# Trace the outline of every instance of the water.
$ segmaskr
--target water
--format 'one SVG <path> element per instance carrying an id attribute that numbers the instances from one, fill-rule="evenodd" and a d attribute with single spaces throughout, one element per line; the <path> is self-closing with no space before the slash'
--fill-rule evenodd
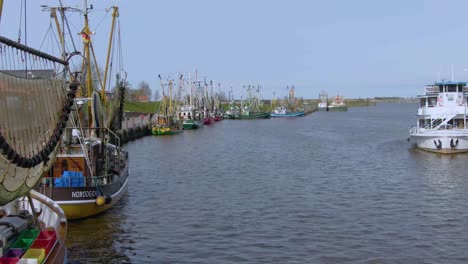
<path id="1" fill-rule="evenodd" d="M 303 118 L 248 121 L 226 120 L 196 131 L 187 131 L 174 137 L 147 137 L 126 145 L 131 157 L 129 192 L 120 203 L 105 214 L 84 220 L 70 223 L 68 237 L 69 258 L 75 262 L 118 263 L 409 263 L 468 263 L 468 174 L 467 170 L 468 155 L 462 154 L 449 156 L 428 153 L 414 149 L 407 141 L 409 127 L 415 122 L 416 104 L 380 104 L 375 107 L 350 109 L 348 113 L 317 112 Z"/>

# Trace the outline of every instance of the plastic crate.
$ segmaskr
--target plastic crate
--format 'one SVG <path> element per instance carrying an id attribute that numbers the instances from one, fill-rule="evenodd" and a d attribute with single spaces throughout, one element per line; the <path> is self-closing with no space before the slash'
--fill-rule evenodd
<path id="1" fill-rule="evenodd" d="M 36 259 L 38 263 L 42 263 L 45 257 L 45 250 L 43 249 L 39 249 L 32 248 L 28 249 L 21 259 L 23 260 L 32 259 Z"/>
<path id="2" fill-rule="evenodd" d="M 18 258 L 6 258 L 2 257 L 1 259 L 0 257 L 0 264 L 15 264 L 19 263 L 20 259 Z"/>
<path id="3" fill-rule="evenodd" d="M 53 240 L 55 242 L 57 239 L 57 235 L 55 230 L 43 230 L 38 234 L 37 239 L 46 239 Z"/>
<path id="4" fill-rule="evenodd" d="M 55 243 L 55 241 L 48 239 L 38 239 L 34 241 L 30 248 L 31 250 L 32 248 L 39 249 L 43 249 L 45 250 L 45 254 L 48 255 Z"/>
<path id="5" fill-rule="evenodd" d="M 22 256 L 25 251 L 24 249 L 20 248 L 10 248 L 8 251 L 7 250 L 3 256 L 5 258 L 18 258 Z"/>
<path id="6" fill-rule="evenodd" d="M 20 248 L 26 250 L 29 248 L 32 243 L 33 243 L 34 239 L 31 239 L 24 238 L 20 239 L 17 239 L 13 245 L 12 244 L 11 248 Z"/>
<path id="7" fill-rule="evenodd" d="M 31 230 L 26 230 L 21 233 L 18 238 L 21 239 L 25 238 L 28 239 L 36 239 L 40 231 L 36 229 L 29 229 Z"/>

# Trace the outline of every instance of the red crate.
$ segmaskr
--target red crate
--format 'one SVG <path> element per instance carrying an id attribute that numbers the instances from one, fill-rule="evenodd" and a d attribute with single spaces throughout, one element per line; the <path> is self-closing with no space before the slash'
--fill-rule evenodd
<path id="1" fill-rule="evenodd" d="M 44 230 L 40 232 L 37 238 L 38 239 L 44 239 L 53 240 L 54 243 L 56 240 L 57 234 L 56 236 L 56 231 L 52 230 Z"/>
<path id="2" fill-rule="evenodd" d="M 20 259 L 18 258 L 0 258 L 0 264 L 14 264 L 18 263 Z"/>
<path id="3" fill-rule="evenodd" d="M 30 248 L 40 249 L 44 249 L 45 251 L 45 255 L 47 256 L 53 247 L 55 242 L 55 241 L 48 239 L 36 239 Z"/>

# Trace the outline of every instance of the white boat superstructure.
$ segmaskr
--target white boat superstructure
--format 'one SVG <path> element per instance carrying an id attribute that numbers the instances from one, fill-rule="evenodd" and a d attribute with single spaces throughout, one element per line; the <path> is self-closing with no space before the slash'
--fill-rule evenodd
<path id="1" fill-rule="evenodd" d="M 468 152 L 468 136 L 467 115 L 467 103 L 468 91 L 467 82 L 442 81 L 425 87 L 424 95 L 418 95 L 419 101 L 419 106 L 417 114 L 417 122 L 415 126 L 410 129 L 410 141 L 414 142 L 418 148 L 433 152 L 448 154 L 455 153 Z"/>

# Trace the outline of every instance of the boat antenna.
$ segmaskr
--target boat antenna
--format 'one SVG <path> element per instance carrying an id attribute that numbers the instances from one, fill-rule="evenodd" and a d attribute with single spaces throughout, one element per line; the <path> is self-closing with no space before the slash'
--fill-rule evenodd
<path id="1" fill-rule="evenodd" d="M 452 70 L 451 79 L 453 83 L 454 80 L 454 74 L 453 63 L 452 66 Z"/>

